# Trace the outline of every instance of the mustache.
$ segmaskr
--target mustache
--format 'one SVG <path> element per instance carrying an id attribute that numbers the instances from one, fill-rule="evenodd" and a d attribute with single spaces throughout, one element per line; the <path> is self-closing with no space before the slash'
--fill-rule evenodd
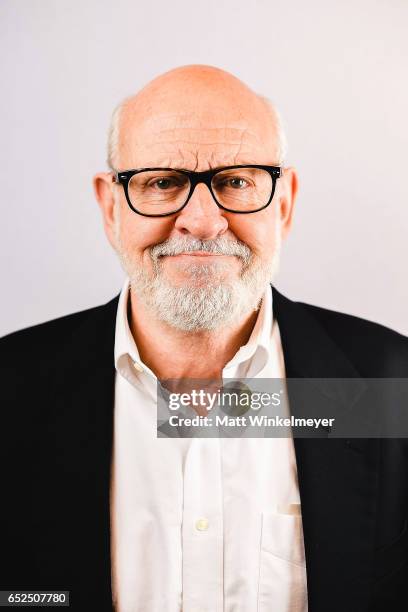
<path id="1" fill-rule="evenodd" d="M 212 254 L 223 255 L 236 256 L 242 259 L 245 264 L 249 263 L 252 255 L 252 251 L 243 241 L 227 239 L 221 237 L 213 240 L 190 239 L 182 238 L 171 238 L 150 248 L 150 254 L 153 260 L 157 261 L 160 257 L 177 255 L 186 252 L 191 252 L 200 251 Z"/>

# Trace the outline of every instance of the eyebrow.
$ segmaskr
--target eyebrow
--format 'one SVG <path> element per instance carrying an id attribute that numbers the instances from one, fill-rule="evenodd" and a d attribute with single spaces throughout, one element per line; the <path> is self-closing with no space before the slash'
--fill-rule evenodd
<path id="1" fill-rule="evenodd" d="M 199 172 L 197 169 L 188 168 L 183 164 L 179 162 L 168 163 L 164 162 L 158 162 L 138 166 L 138 167 L 149 168 L 170 168 L 176 170 L 195 171 Z M 263 163 L 258 162 L 251 160 L 252 161 L 244 160 L 235 160 L 235 163 L 226 163 L 218 165 L 213 165 L 210 163 L 207 169 L 209 170 L 222 169 L 231 166 L 235 166 L 240 165 L 244 166 L 249 165 L 266 165 Z"/>

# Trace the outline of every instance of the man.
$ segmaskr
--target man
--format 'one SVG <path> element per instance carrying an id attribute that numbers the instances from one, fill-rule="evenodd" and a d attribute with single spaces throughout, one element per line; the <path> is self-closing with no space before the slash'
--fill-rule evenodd
<path id="1" fill-rule="evenodd" d="M 115 111 L 109 138 L 110 172 L 97 173 L 94 184 L 108 239 L 119 256 L 128 277 L 120 295 L 107 304 L 12 334 L 2 340 L 3 404 L 3 494 L 1 530 L 1 590 L 69 590 L 72 610 L 162 611 L 229 611 L 327 612 L 405 610 L 408 604 L 408 478 L 406 441 L 399 439 L 291 438 L 159 438 L 156 426 L 157 381 L 189 379 L 260 378 L 316 378 L 317 395 L 326 393 L 320 379 L 356 379 L 356 390 L 346 395 L 346 405 L 355 405 L 364 378 L 408 377 L 408 339 L 377 324 L 287 299 L 270 285 L 277 268 L 281 243 L 290 229 L 297 188 L 296 170 L 283 166 L 284 139 L 278 115 L 271 105 L 233 76 L 212 66 L 184 66 L 159 76 Z"/>

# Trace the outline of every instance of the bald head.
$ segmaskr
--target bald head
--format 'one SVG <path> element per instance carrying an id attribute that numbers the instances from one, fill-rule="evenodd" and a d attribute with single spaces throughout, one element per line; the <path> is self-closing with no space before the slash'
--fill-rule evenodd
<path id="1" fill-rule="evenodd" d="M 256 159 L 257 163 L 282 163 L 285 152 L 286 142 L 279 115 L 269 100 L 253 91 L 235 76 L 221 69 L 204 65 L 190 65 L 176 68 L 156 77 L 135 95 L 126 99 L 116 108 L 112 117 L 108 143 L 108 162 L 111 168 L 119 169 L 152 165 L 191 168 L 197 170 L 235 163 L 254 163 L 254 149 L 264 152 L 265 160 Z"/>

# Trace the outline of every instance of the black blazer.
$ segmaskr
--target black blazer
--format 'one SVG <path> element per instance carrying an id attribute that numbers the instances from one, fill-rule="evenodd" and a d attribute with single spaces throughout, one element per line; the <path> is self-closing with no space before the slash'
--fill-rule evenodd
<path id="1" fill-rule="evenodd" d="M 0 540 L 0 590 L 70 590 L 72 611 L 111 611 L 109 488 L 113 424 L 115 319 L 118 301 L 117 297 L 107 304 L 10 334 L 0 341 L 1 376 L 1 479 Z M 307 571 L 309 612 L 396 612 L 408 610 L 408 447 L 406 439 L 329 439 L 294 438 L 302 509 Z M 273 308 L 280 327 L 287 376 L 319 378 L 408 377 L 408 339 L 384 327 L 361 319 L 289 300 L 273 288 Z"/>

